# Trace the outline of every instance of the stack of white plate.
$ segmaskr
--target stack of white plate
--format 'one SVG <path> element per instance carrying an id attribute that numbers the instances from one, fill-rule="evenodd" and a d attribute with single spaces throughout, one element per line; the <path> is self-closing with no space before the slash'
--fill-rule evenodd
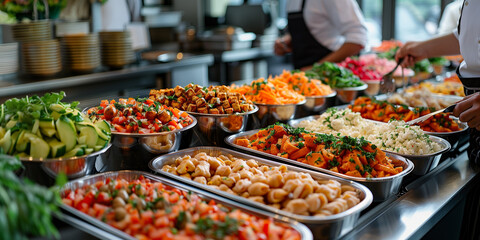
<path id="1" fill-rule="evenodd" d="M 132 47 L 132 41 L 131 36 L 129 31 L 124 31 L 122 32 L 100 32 L 100 40 L 102 52 L 102 61 L 105 66 L 113 67 L 117 68 L 122 67 L 134 61 L 134 53 Z"/>
<path id="2" fill-rule="evenodd" d="M 0 75 L 14 73 L 18 71 L 18 43 L 8 43 L 4 44 L 0 44 Z"/>
<path id="3" fill-rule="evenodd" d="M 62 47 L 65 54 L 66 60 L 67 65 L 69 66 L 70 70 L 80 72 L 91 71 L 95 69 L 101 65 L 100 48 L 99 43 L 99 39 L 97 34 L 87 34 L 83 35 L 74 35 L 64 36 L 62 39 Z"/>
<path id="4" fill-rule="evenodd" d="M 21 23 L 13 25 L 12 28 L 13 37 L 16 42 L 27 42 L 45 40 L 52 39 L 52 29 L 50 21 L 34 21 L 36 22 L 25 23 Z"/>
<path id="5" fill-rule="evenodd" d="M 90 22 L 56 22 L 55 25 L 55 33 L 56 37 L 61 37 L 71 35 L 83 34 L 87 34 L 90 32 L 89 23 Z"/>
<path id="6" fill-rule="evenodd" d="M 62 66 L 60 52 L 60 45 L 58 40 L 43 40 L 41 41 L 36 41 L 23 43 L 21 51 L 22 53 L 22 63 L 25 73 L 34 75 L 47 76 L 54 75 L 62 70 Z"/>

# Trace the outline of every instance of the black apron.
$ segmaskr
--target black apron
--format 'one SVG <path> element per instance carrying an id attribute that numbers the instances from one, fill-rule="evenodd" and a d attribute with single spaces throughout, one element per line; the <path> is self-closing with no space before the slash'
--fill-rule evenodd
<path id="1" fill-rule="evenodd" d="M 313 64 L 332 52 L 332 51 L 318 42 L 310 32 L 306 24 L 303 16 L 303 12 L 305 4 L 305 0 L 303 0 L 301 10 L 297 12 L 288 13 L 288 29 L 290 33 L 291 37 L 292 51 L 293 62 L 295 69 L 299 69 L 303 67 L 309 66 Z"/>
<path id="2" fill-rule="evenodd" d="M 469 160 L 471 165 L 475 167 L 480 167 L 480 131 L 474 128 L 470 128 L 470 135 L 468 153 Z M 460 75 L 458 68 L 457 69 L 457 73 L 464 87 L 464 91 L 466 96 L 479 92 L 480 92 L 480 77 L 472 78 L 465 78 Z"/>
<path id="3" fill-rule="evenodd" d="M 480 132 L 474 128 L 470 128 L 470 137 L 469 142 L 468 155 L 470 163 L 473 167 L 480 167 Z M 459 71 L 459 66 L 456 71 L 456 72 L 462 83 L 464 87 L 464 91 L 466 96 L 479 92 L 480 92 L 480 77 L 470 78 L 466 78 L 462 77 Z M 457 28 L 458 34 L 460 34 L 462 17 L 463 15 L 463 9 L 465 5 L 465 0 L 462 5 L 461 12 Z"/>

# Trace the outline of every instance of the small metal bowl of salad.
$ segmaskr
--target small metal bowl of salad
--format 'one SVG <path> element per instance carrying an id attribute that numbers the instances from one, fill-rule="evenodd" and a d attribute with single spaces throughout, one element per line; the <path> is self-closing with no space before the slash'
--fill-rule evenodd
<path id="1" fill-rule="evenodd" d="M 124 151 L 132 149 L 135 145 L 140 144 L 144 149 L 153 154 L 160 154 L 175 151 L 189 146 L 192 138 L 192 129 L 197 123 L 196 118 L 184 111 L 171 107 L 166 106 L 151 99 L 145 98 L 121 98 L 117 100 L 102 100 L 99 106 L 89 108 L 85 110 L 86 114 L 95 122 L 100 121 L 104 121 L 108 123 L 112 130 L 112 141 L 114 146 Z"/>
<path id="2" fill-rule="evenodd" d="M 88 174 L 95 173 L 95 163 L 98 158 L 102 158 L 110 147 L 110 127 L 104 122 L 92 123 L 89 118 L 77 109 L 78 102 L 61 102 L 65 94 L 61 93 L 48 93 L 42 96 L 27 96 L 23 98 L 17 98 L 9 99 L 0 106 L 0 147 L 3 152 L 12 156 L 16 156 L 22 161 L 24 168 L 19 174 L 29 178 L 43 185 L 53 185 L 55 179 L 59 173 L 64 173 L 71 179 L 82 177 Z"/>

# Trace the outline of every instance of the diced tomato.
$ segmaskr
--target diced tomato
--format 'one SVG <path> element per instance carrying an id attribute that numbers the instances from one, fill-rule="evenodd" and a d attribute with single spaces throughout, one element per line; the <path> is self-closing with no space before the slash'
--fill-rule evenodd
<path id="1" fill-rule="evenodd" d="M 99 203 L 107 204 L 111 202 L 112 200 L 112 198 L 108 193 L 104 192 L 100 192 L 97 197 L 96 200 Z"/>
<path id="2" fill-rule="evenodd" d="M 114 129 L 115 127 L 116 131 L 124 133 L 124 132 L 128 132 L 127 131 L 124 127 L 120 126 L 122 125 L 114 124 Z"/>

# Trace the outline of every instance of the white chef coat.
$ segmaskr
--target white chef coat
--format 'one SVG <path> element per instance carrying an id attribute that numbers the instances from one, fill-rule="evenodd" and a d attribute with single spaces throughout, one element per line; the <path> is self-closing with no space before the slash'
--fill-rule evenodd
<path id="1" fill-rule="evenodd" d="M 467 0 L 464 5 L 463 10 L 462 16 L 460 22 L 460 35 L 456 29 L 454 32 L 455 36 L 459 39 L 460 51 L 462 56 L 464 60 L 460 65 L 459 71 L 462 76 L 467 78 L 472 77 L 480 77 L 480 25 L 478 19 L 478 15 L 480 12 L 480 0 Z"/>
<path id="2" fill-rule="evenodd" d="M 367 44 L 367 31 L 364 18 L 358 5 L 355 0 L 306 0 L 303 15 L 306 24 L 311 33 L 318 42 L 332 51 L 338 50 L 345 42 L 358 44 L 364 46 Z M 302 0 L 288 0 L 286 7 L 287 13 L 301 11 L 302 4 Z"/>
<path id="3" fill-rule="evenodd" d="M 461 9 L 463 2 L 463 0 L 455 0 L 455 1 L 448 4 L 443 12 L 442 17 L 439 24 L 439 29 L 438 27 L 437 33 L 441 35 L 448 34 L 449 34 L 454 30 L 457 28 L 458 20 L 460 16 Z"/>

